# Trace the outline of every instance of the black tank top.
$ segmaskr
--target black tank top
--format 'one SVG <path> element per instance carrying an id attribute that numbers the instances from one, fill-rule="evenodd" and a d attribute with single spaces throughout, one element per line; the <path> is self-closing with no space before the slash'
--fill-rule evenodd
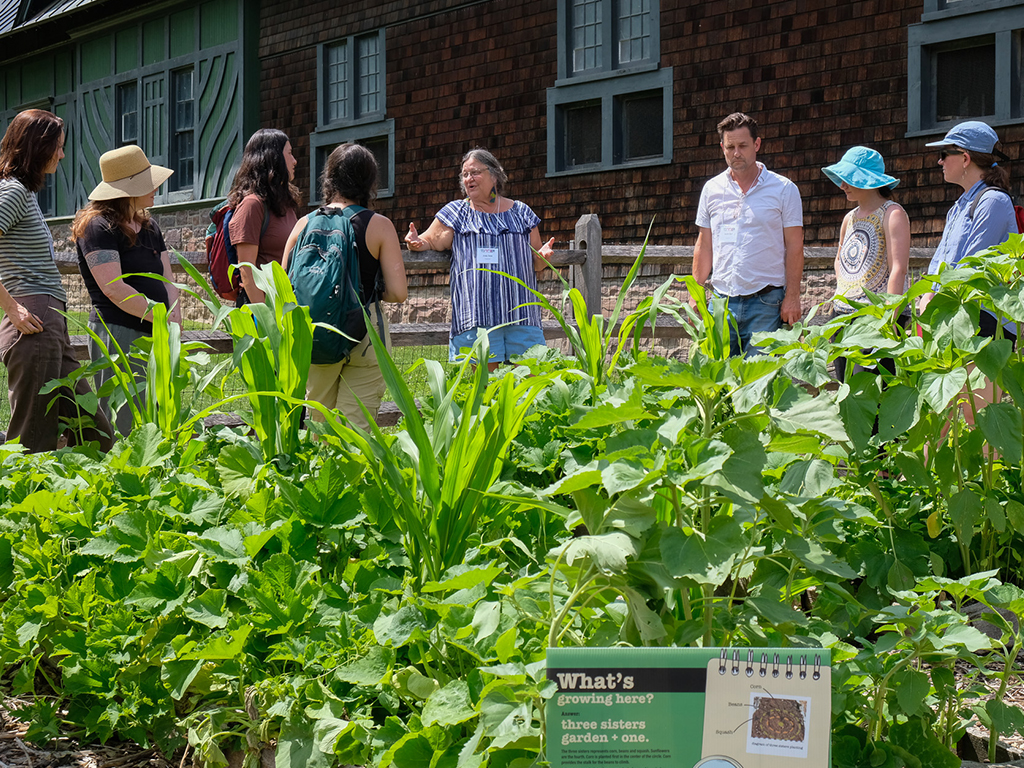
<path id="1" fill-rule="evenodd" d="M 379 261 L 369 251 L 366 244 L 366 229 L 374 214 L 372 210 L 366 209 L 352 216 L 351 221 L 355 234 L 358 253 L 361 288 L 361 299 L 365 305 L 379 299 L 383 292 L 383 277 Z"/>

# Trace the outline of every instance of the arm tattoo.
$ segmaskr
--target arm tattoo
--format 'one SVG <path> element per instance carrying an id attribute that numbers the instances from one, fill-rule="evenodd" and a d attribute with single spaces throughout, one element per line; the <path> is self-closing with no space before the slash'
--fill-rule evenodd
<path id="1" fill-rule="evenodd" d="M 85 260 L 90 269 L 94 269 L 98 266 L 110 263 L 120 263 L 120 258 L 119 253 L 114 250 L 97 250 L 86 255 Z"/>

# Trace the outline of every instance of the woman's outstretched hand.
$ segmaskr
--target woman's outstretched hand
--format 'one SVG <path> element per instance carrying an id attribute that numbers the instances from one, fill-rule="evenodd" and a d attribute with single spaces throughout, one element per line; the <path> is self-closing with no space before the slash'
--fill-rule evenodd
<path id="1" fill-rule="evenodd" d="M 427 244 L 419 235 L 414 223 L 409 223 L 409 230 L 404 239 L 410 251 L 424 250 L 427 248 Z"/>

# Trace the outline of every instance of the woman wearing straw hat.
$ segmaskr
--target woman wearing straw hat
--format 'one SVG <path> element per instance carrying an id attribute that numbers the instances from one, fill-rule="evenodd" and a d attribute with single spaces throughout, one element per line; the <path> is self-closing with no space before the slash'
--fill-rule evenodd
<path id="1" fill-rule="evenodd" d="M 0 325 L 0 359 L 7 368 L 11 418 L 6 437 L 19 439 L 30 453 L 57 449 L 61 421 L 79 417 L 81 411 L 70 392 L 39 393 L 48 381 L 66 377 L 79 367 L 70 340 L 64 315 L 67 298 L 56 263 L 51 234 L 38 205 L 36 194 L 43 187 L 46 174 L 54 173 L 63 154 L 63 121 L 48 111 L 32 109 L 19 113 L 11 122 L 0 145 L 0 306 L 5 313 Z M 97 440 L 104 451 L 113 445 L 113 429 L 102 413 L 95 414 L 96 428 L 68 434 L 69 445 L 80 440 Z M 88 381 L 79 379 L 75 386 L 75 395 L 89 394 Z"/>
<path id="2" fill-rule="evenodd" d="M 882 156 L 875 150 L 860 145 L 847 151 L 839 162 L 823 169 L 824 174 L 844 192 L 848 200 L 857 206 L 844 217 L 840 232 L 840 242 L 835 263 L 837 287 L 832 309 L 839 314 L 851 313 L 854 308 L 843 299 L 865 302 L 864 289 L 877 293 L 902 294 L 907 291 L 910 238 L 909 219 L 904 209 L 890 198 L 893 189 L 899 184 L 899 180 L 886 174 Z M 837 378 L 845 381 L 847 359 L 840 356 L 835 362 Z"/>
<path id="3" fill-rule="evenodd" d="M 151 164 L 143 150 L 136 146 L 127 146 L 104 153 L 99 160 L 102 180 L 89 195 L 90 203 L 78 213 L 72 226 L 72 235 L 76 241 L 80 270 L 93 305 L 88 326 L 104 344 L 90 339 L 90 357 L 94 362 L 105 357 L 104 345 L 111 354 L 116 350 L 115 343 L 126 355 L 135 340 L 152 334 L 151 303 L 162 303 L 169 307 L 169 317 L 172 322 L 180 322 L 178 291 L 172 281 L 170 261 L 160 228 L 147 210 L 153 204 L 156 191 L 172 174 L 172 170 Z M 124 405 L 115 416 L 115 425 L 121 434 L 128 434 L 132 426 L 131 409 Z M 97 375 L 97 389 L 114 374 L 108 366 Z M 130 365 L 137 378 L 144 377 L 145 365 L 132 359 Z M 100 399 L 103 412 L 109 416 L 108 397 Z"/>

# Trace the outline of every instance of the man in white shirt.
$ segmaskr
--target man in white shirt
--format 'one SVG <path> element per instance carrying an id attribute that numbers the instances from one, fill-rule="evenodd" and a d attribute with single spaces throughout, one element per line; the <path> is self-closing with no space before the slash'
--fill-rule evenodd
<path id="1" fill-rule="evenodd" d="M 727 298 L 731 318 L 736 324 L 730 332 L 732 354 L 754 354 L 758 350 L 749 343 L 754 332 L 774 331 L 801 318 L 800 292 L 804 258 L 801 199 L 796 184 L 766 168 L 755 159 L 761 144 L 755 120 L 742 113 L 734 113 L 722 120 L 717 127 L 728 169 L 706 182 L 701 194 L 696 221 L 700 231 L 695 245 L 692 275 L 701 284 L 709 284 L 714 294 Z"/>

